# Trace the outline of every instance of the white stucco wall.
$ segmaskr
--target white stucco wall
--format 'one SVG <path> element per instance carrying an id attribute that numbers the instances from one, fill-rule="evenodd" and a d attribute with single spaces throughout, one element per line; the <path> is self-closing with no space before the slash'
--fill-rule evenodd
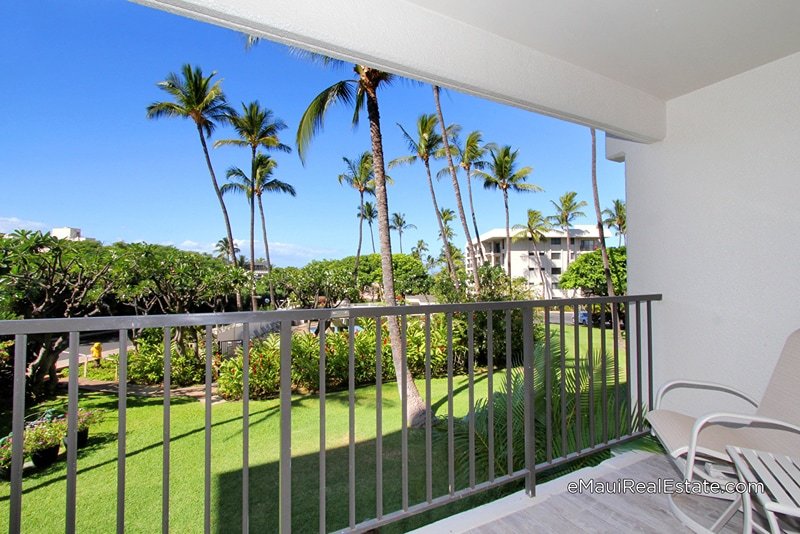
<path id="1" fill-rule="evenodd" d="M 682 377 L 723 382 L 740 388 L 760 398 L 787 335 L 800 327 L 800 96 L 800 54 L 796 54 L 667 102 L 667 138 L 650 146 L 609 139 L 607 156 L 625 155 L 627 179 L 629 288 L 632 293 L 662 293 L 664 300 L 654 305 L 655 384 Z M 696 394 L 671 397 L 671 405 L 696 414 L 718 408 L 740 406 L 720 394 Z"/>

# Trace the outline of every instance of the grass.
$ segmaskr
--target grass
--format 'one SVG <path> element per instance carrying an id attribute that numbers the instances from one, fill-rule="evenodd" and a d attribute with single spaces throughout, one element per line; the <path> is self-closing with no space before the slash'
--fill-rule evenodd
<path id="1" fill-rule="evenodd" d="M 161 525 L 162 416 L 162 398 L 128 398 L 126 496 L 127 532 L 155 532 Z M 78 471 L 77 527 L 80 532 L 109 532 L 115 529 L 117 441 L 116 396 L 82 393 L 81 406 L 107 409 L 105 421 L 91 428 L 89 446 L 79 452 Z M 199 532 L 203 529 L 204 447 L 204 405 L 194 400 L 172 398 L 171 419 L 170 526 L 177 532 Z M 217 533 L 241 530 L 242 402 L 227 402 L 213 406 L 212 457 L 212 523 Z M 250 401 L 250 528 L 254 531 L 277 531 L 278 521 L 279 400 Z M 292 463 L 293 527 L 297 532 L 317 531 L 319 522 L 319 397 L 309 395 L 292 397 Z M 347 390 L 326 395 L 327 530 L 344 529 L 348 524 L 348 458 L 349 406 Z M 47 469 L 26 471 L 23 483 L 23 529 L 43 533 L 64 531 L 66 470 L 63 448 L 59 462 Z M 376 392 L 374 385 L 356 390 L 355 420 L 356 442 L 356 523 L 375 516 L 376 486 L 375 474 Z M 401 402 L 394 382 L 383 386 L 383 500 L 385 513 L 401 509 Z M 417 516 L 385 528 L 386 532 L 404 531 L 510 493 L 521 486 L 512 484 Z M 409 431 L 409 500 L 411 505 L 425 500 L 425 431 Z M 434 440 L 433 461 L 433 492 L 435 497 L 447 493 L 447 457 L 445 441 Z M 435 415 L 447 415 L 447 379 L 432 380 L 432 403 Z M 454 378 L 454 413 L 459 418 L 468 412 L 467 377 Z M 9 483 L 0 483 L 0 531 L 8 529 Z M 485 373 L 477 375 L 475 385 L 475 399 L 487 396 Z M 36 406 L 36 410 L 65 405 L 64 397 Z M 9 413 L 0 415 L 0 431 L 8 432 Z M 495 388 L 500 389 L 505 374 L 495 373 Z M 458 479 L 457 488 L 466 487 L 466 480 Z"/>

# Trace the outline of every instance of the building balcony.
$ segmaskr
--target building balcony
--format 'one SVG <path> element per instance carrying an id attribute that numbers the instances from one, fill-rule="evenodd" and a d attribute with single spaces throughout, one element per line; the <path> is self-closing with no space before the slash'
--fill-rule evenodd
<path id="1" fill-rule="evenodd" d="M 88 530 L 98 525 L 136 530 L 225 531 L 241 527 L 243 531 L 369 530 L 400 521 L 405 529 L 430 521 L 435 508 L 454 513 L 486 500 L 487 490 L 510 492 L 519 487 L 531 505 L 539 506 L 537 479 L 648 434 L 643 416 L 653 399 L 652 308 L 660 294 L 606 298 L 211 314 L 1 321 L 0 334 L 14 339 L 13 435 L 23 435 L 25 416 L 27 349 L 46 336 L 68 336 L 69 376 L 66 386 L 66 412 L 71 415 L 86 402 L 106 407 L 106 431 L 86 450 L 77 450 L 77 419 L 68 415 L 65 460 L 42 472 L 25 461 L 22 442 L 13 441 L 9 483 L 3 489 L 0 513 L 10 518 L 10 530 L 43 531 L 38 503 L 54 492 L 67 497 L 65 508 L 49 512 L 55 530 Z M 84 389 L 78 378 L 80 336 L 108 330 L 120 331 L 119 380 L 100 393 Z M 214 344 L 218 327 L 238 323 L 248 340 L 252 324 L 274 324 L 268 339 L 239 348 L 241 399 L 218 403 L 221 361 Z M 163 332 L 163 385 L 144 397 L 141 388 L 127 382 L 137 354 L 127 336 L 156 328 Z M 171 386 L 185 364 L 173 340 L 178 331 L 194 340 L 205 371 L 192 396 Z M 591 306 L 608 309 L 613 305 L 625 311 L 627 330 L 615 333 L 604 324 L 592 329 L 578 324 L 576 311 Z M 388 329 L 394 321 L 400 332 L 399 356 L 395 361 Z M 335 322 L 346 327 L 335 333 L 323 326 Z M 320 324 L 315 335 L 301 323 Z"/>

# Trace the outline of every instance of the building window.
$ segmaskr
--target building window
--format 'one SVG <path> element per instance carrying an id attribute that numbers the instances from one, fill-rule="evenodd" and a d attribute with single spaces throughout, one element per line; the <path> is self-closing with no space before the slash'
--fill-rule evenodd
<path id="1" fill-rule="evenodd" d="M 561 268 L 557 267 L 552 267 L 551 270 L 551 275 L 560 275 L 561 273 Z"/>
<path id="2" fill-rule="evenodd" d="M 551 259 L 554 260 L 560 260 L 561 258 L 561 253 L 559 252 L 551 252 Z"/>
<path id="3" fill-rule="evenodd" d="M 550 241 L 551 246 L 561 246 L 561 238 L 551 238 Z"/>
<path id="4" fill-rule="evenodd" d="M 596 246 L 595 244 L 595 240 L 591 239 L 582 239 L 580 242 L 580 251 L 591 251 L 595 250 Z"/>
<path id="5" fill-rule="evenodd" d="M 559 284 L 556 282 L 555 281 L 552 285 L 552 288 L 556 290 L 560 289 Z"/>

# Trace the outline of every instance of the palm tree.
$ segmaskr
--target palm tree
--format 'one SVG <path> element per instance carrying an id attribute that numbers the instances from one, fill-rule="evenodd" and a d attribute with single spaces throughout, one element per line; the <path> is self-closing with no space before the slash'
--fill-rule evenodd
<path id="1" fill-rule="evenodd" d="M 217 74 L 214 70 L 208 77 L 204 76 L 200 67 L 193 67 L 189 64 L 184 64 L 181 70 L 182 78 L 175 73 L 169 73 L 166 79 L 156 85 L 171 96 L 175 101 L 154 102 L 147 107 L 147 117 L 151 119 L 166 117 L 177 117 L 191 120 L 195 123 L 212 183 L 220 205 L 225 223 L 231 263 L 237 262 L 229 216 L 212 166 L 205 137 L 210 137 L 218 123 L 223 123 L 227 121 L 232 110 L 228 105 L 221 87 L 221 81 L 212 82 L 212 78 Z M 237 309 L 242 309 L 241 295 L 237 293 Z"/>
<path id="2" fill-rule="evenodd" d="M 483 169 L 486 162 L 482 159 L 491 149 L 497 146 L 493 143 L 483 144 L 482 132 L 476 130 L 468 134 L 463 145 L 459 143 L 458 139 L 454 139 L 453 146 L 455 148 L 459 166 L 464 170 L 466 177 L 468 196 L 472 220 L 480 257 L 482 263 L 486 263 L 483 248 L 480 244 L 480 236 L 475 213 L 471 183 L 472 181 L 472 169 Z"/>
<path id="3" fill-rule="evenodd" d="M 591 162 L 591 174 L 594 204 L 602 259 L 608 294 L 611 297 L 615 296 L 608 253 L 606 246 L 603 228 L 604 224 L 600 204 L 597 180 L 596 157 L 596 132 L 594 128 L 590 128 L 592 157 Z M 612 323 L 615 334 L 620 335 L 618 324 L 618 315 L 616 306 L 612 305 Z"/>
<path id="4" fill-rule="evenodd" d="M 224 237 L 217 242 L 215 246 L 215 251 L 218 258 L 223 259 L 230 259 L 230 249 L 227 237 Z M 240 251 L 239 247 L 234 244 L 234 253 L 238 254 Z"/>
<path id="5" fill-rule="evenodd" d="M 612 209 L 604 209 L 602 213 L 606 218 L 602 221 L 609 229 L 613 229 L 619 238 L 618 246 L 622 246 L 623 240 L 627 232 L 626 215 L 626 204 L 624 200 L 618 199 L 614 199 Z"/>
<path id="6" fill-rule="evenodd" d="M 364 151 L 360 156 L 352 160 L 345 157 L 342 158 L 345 163 L 347 170 L 338 176 L 338 180 L 340 184 L 345 183 L 355 189 L 359 194 L 359 214 L 364 213 L 364 195 L 375 195 L 375 187 L 372 154 L 368 151 Z M 363 225 L 364 217 L 359 216 L 358 243 L 354 269 L 354 278 L 358 287 L 357 283 L 358 269 L 361 251 L 363 234 Z M 374 237 L 372 238 L 373 254 L 374 252 Z M 370 219 L 370 230 L 372 234 L 371 221 Z"/>
<path id="7" fill-rule="evenodd" d="M 242 103 L 242 110 L 241 114 L 232 109 L 229 114 L 228 120 L 240 138 L 219 140 L 213 144 L 215 148 L 226 145 L 230 145 L 248 148 L 251 150 L 251 177 L 257 177 L 257 149 L 278 150 L 285 152 L 291 152 L 291 148 L 281 143 L 278 137 L 278 133 L 287 127 L 281 119 L 275 117 L 271 110 L 264 108 L 263 109 L 257 100 L 247 104 Z M 254 241 L 255 205 L 250 194 L 249 198 L 250 216 L 250 266 L 251 274 L 255 273 L 255 246 Z M 253 301 L 253 310 L 258 309 L 254 288 L 251 294 Z"/>
<path id="8" fill-rule="evenodd" d="M 274 287 L 274 283 L 272 277 L 272 265 L 270 257 L 265 218 L 262 198 L 264 193 L 284 193 L 296 197 L 296 191 L 293 186 L 276 178 L 271 177 L 278 164 L 274 159 L 262 154 L 258 154 L 256 164 L 256 178 L 254 190 L 259 209 L 262 229 L 262 235 L 265 251 L 265 261 L 267 269 L 269 293 L 270 295 L 270 307 L 274 309 L 276 301 Z"/>
<path id="9" fill-rule="evenodd" d="M 519 240 L 524 239 L 530 239 L 533 249 L 538 267 L 542 285 L 543 297 L 547 298 L 548 290 L 542 268 L 541 257 L 539 256 L 537 244 L 544 240 L 546 232 L 550 230 L 551 226 L 546 217 L 538 210 L 528 209 L 527 214 L 527 219 L 525 224 L 518 224 L 513 226 L 512 230 L 516 231 L 515 239 Z"/>
<path id="10" fill-rule="evenodd" d="M 489 171 L 477 170 L 475 174 L 484 178 L 484 189 L 494 190 L 498 189 L 502 191 L 505 211 L 506 231 L 506 253 L 509 282 L 511 279 L 511 239 L 509 215 L 508 194 L 509 190 L 516 192 L 537 192 L 543 189 L 537 185 L 525 183 L 528 177 L 533 170 L 530 166 L 516 169 L 516 159 L 518 155 L 518 150 L 512 151 L 511 147 L 507 145 L 502 147 L 495 147 L 490 150 L 491 161 L 488 161 L 485 168 Z"/>
<path id="11" fill-rule="evenodd" d="M 390 229 L 398 232 L 398 237 L 400 249 L 400 253 L 403 254 L 402 241 L 402 236 L 403 232 L 409 229 L 416 229 L 416 226 L 406 222 L 404 213 L 400 213 L 394 212 L 391 217 Z"/>
<path id="12" fill-rule="evenodd" d="M 368 224 L 370 231 L 373 254 L 376 253 L 373 229 L 373 223 L 378 217 L 376 206 L 371 202 L 368 201 L 363 203 L 359 208 L 358 216 L 361 220 L 365 220 Z"/>
<path id="13" fill-rule="evenodd" d="M 400 165 L 413 163 L 419 160 L 423 162 L 426 172 L 429 189 L 437 221 L 441 235 L 444 235 L 444 229 L 432 179 L 430 168 L 430 160 L 441 147 L 443 142 L 442 137 L 436 132 L 437 118 L 431 114 L 422 114 L 417 121 L 417 139 L 414 138 L 398 123 L 411 153 L 393 160 L 388 164 L 390 168 Z M 449 272 L 454 285 L 458 290 L 459 284 L 449 244 L 445 239 L 444 252 Z"/>
<path id="14" fill-rule="evenodd" d="M 571 242 L 569 234 L 569 230 L 574 220 L 579 217 L 584 217 L 586 214 L 579 210 L 588 204 L 584 201 L 576 202 L 577 192 L 571 191 L 561 195 L 558 203 L 551 200 L 551 204 L 555 207 L 557 214 L 547 217 L 554 226 L 558 226 L 565 232 L 567 249 L 566 265 L 569 267 L 571 250 Z"/>
<path id="15" fill-rule="evenodd" d="M 419 239 L 415 247 L 412 247 L 411 254 L 414 257 L 422 261 L 422 257 L 429 249 L 427 243 L 423 240 Z"/>
<path id="16" fill-rule="evenodd" d="M 357 123 L 361 109 L 366 105 L 369 123 L 372 148 L 379 235 L 381 252 L 382 281 L 386 303 L 390 306 L 396 306 L 389 224 L 388 198 L 386 190 L 383 143 L 381 129 L 378 90 L 392 83 L 393 75 L 365 65 L 357 64 L 352 68 L 356 79 L 348 79 L 337 82 L 325 89 L 314 98 L 302 116 L 297 131 L 298 156 L 303 160 L 312 137 L 322 129 L 326 112 L 336 103 L 355 106 L 353 122 Z M 423 426 L 425 421 L 425 405 L 413 380 L 411 373 L 406 371 L 406 380 L 396 380 L 400 389 L 403 381 L 407 385 L 405 393 L 408 409 L 408 419 L 412 426 Z M 402 377 L 403 361 L 403 346 L 398 322 L 396 316 L 388 316 L 387 321 L 392 349 L 393 363 L 397 377 Z M 328 64 L 336 62 L 328 58 L 321 58 L 322 62 Z"/>
<path id="17" fill-rule="evenodd" d="M 446 208 L 442 208 L 440 211 L 440 217 L 442 221 L 443 225 L 443 233 L 439 234 L 440 238 L 445 242 L 450 243 L 454 236 L 456 234 L 450 225 L 451 222 L 455 220 L 455 213 L 452 209 Z"/>
<path id="18" fill-rule="evenodd" d="M 445 125 L 439 97 L 440 90 L 439 86 L 433 85 L 433 92 L 438 120 L 442 133 L 442 143 L 452 181 L 458 213 L 461 221 L 469 253 L 469 259 L 472 265 L 473 279 L 476 293 L 480 293 L 480 284 L 477 260 L 475 256 L 469 228 L 465 214 L 455 167 L 453 161 L 448 138 L 448 129 Z M 480 239 L 477 235 L 475 239 Z"/>

